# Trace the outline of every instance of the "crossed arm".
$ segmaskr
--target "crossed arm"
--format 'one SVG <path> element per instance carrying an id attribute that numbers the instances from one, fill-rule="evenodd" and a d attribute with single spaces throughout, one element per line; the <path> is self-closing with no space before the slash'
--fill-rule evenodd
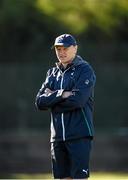
<path id="1" fill-rule="evenodd" d="M 91 97 L 95 82 L 95 76 L 93 72 L 91 71 L 85 72 L 87 71 L 82 71 L 81 75 L 79 79 L 76 83 L 75 89 L 73 89 L 70 91 L 66 91 L 63 89 L 53 91 L 47 86 L 42 88 L 37 95 L 36 100 L 36 106 L 41 110 L 45 110 L 49 108 L 55 111 L 56 112 L 64 112 L 73 110 L 79 108 L 83 107 L 90 97 Z"/>
<path id="2" fill-rule="evenodd" d="M 67 98 L 72 95 L 73 95 L 73 92 L 71 91 L 63 91 L 62 96 L 63 99 Z M 52 94 L 53 93 L 55 92 L 53 91 L 48 88 L 47 89 L 46 87 L 45 92 L 47 96 Z"/>
<path id="3" fill-rule="evenodd" d="M 40 89 L 36 97 L 36 101 L 35 103 L 38 109 L 43 110 L 47 110 L 48 108 L 52 108 L 56 106 L 58 104 L 63 101 L 70 96 L 74 94 L 70 91 L 65 91 L 62 89 L 54 91 L 53 91 L 50 89 L 46 87 L 46 89 L 43 85 L 43 88 Z"/>

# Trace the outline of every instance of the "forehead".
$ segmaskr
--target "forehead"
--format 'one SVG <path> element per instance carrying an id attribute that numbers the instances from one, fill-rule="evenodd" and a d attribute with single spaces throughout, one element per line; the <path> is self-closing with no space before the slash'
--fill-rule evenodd
<path id="1" fill-rule="evenodd" d="M 56 50 L 61 49 L 71 49 L 75 46 L 72 45 L 68 47 L 62 46 L 55 46 L 55 48 Z"/>

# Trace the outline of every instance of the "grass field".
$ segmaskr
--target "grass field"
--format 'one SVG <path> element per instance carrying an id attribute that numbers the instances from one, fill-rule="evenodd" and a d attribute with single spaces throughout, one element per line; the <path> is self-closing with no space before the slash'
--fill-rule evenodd
<path id="1" fill-rule="evenodd" d="M 114 173 L 92 173 L 90 178 L 88 179 L 91 180 L 128 180 L 128 174 Z M 52 179 L 52 178 L 51 174 L 32 174 L 34 175 L 30 174 L 32 175 L 24 174 L 20 174 L 16 175 L 13 175 L 13 178 L 18 179 Z"/>

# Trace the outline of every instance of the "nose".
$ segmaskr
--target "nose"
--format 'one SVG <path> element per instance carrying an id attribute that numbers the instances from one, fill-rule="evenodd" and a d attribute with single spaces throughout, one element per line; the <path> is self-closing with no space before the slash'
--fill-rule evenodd
<path id="1" fill-rule="evenodd" d="M 62 49 L 58 52 L 60 52 L 60 54 L 64 54 L 65 51 Z"/>

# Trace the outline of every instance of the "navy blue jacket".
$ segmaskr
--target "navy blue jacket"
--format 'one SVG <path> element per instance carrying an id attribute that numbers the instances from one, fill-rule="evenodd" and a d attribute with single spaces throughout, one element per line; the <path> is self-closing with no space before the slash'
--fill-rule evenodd
<path id="1" fill-rule="evenodd" d="M 89 137 L 93 138 L 94 133 L 93 122 L 93 115 L 94 93 L 94 89 L 96 78 L 95 74 L 91 66 L 79 56 L 77 55 L 70 65 L 64 70 L 61 65 L 57 62 L 56 66 L 48 70 L 46 79 L 38 93 L 36 97 L 36 105 L 38 109 L 43 110 L 51 109 L 51 142 L 58 141 L 62 141 L 80 138 Z M 74 94 L 65 99 L 62 96 L 63 91 L 72 91 Z M 46 88 L 50 89 L 54 92 L 49 94 L 44 93 Z"/>

